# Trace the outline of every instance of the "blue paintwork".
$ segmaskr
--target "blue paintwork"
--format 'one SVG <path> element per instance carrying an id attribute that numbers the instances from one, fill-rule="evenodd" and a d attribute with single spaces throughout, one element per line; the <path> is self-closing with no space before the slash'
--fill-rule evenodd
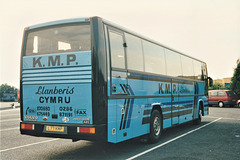
<path id="1" fill-rule="evenodd" d="M 172 84 L 170 78 L 153 77 L 157 80 L 145 80 L 126 78 L 120 78 L 112 77 L 112 84 L 116 85 L 117 91 L 115 96 L 119 93 L 124 93 L 123 89 L 121 88 L 120 84 L 125 84 L 129 92 L 129 96 L 134 96 L 137 98 L 129 98 L 121 99 L 109 99 L 108 104 L 108 142 L 116 143 L 139 136 L 149 133 L 149 122 L 143 123 L 143 121 L 150 118 L 152 108 L 156 105 L 160 106 L 162 110 L 163 119 L 163 129 L 168 128 L 176 124 L 181 124 L 193 120 L 193 116 L 195 116 L 194 119 L 198 118 L 198 114 L 199 102 L 202 101 L 207 108 L 207 97 L 203 96 L 196 96 L 197 106 L 194 110 L 194 96 L 188 96 L 195 94 L 195 82 L 193 81 L 181 80 L 177 81 L 175 80 Z M 199 92 L 196 94 L 204 94 L 204 82 L 197 82 Z M 168 96 L 166 97 L 147 98 L 147 96 L 160 96 Z M 172 114 L 179 114 L 181 116 L 171 117 Z M 136 96 L 146 96 L 146 98 L 138 98 Z M 172 102 L 171 92 L 175 99 Z M 205 107 L 206 110 L 205 115 L 209 114 Z M 125 116 L 126 118 L 126 122 L 124 122 Z M 124 123 L 127 125 L 124 128 Z M 139 75 L 140 78 L 144 76 Z M 113 128 L 115 131 L 113 134 Z M 110 76 L 108 79 L 110 80 Z M 110 93 L 110 86 L 109 91 Z"/>
<path id="2" fill-rule="evenodd" d="M 92 124 L 92 88 L 91 53 L 89 50 L 84 52 L 76 52 L 53 54 L 30 56 L 23 57 L 23 68 L 22 72 L 23 92 L 23 121 L 30 121 L 54 123 L 64 123 L 87 124 Z M 50 59 L 56 60 L 57 56 L 58 58 L 55 64 Z M 33 63 L 35 58 L 35 64 Z"/>

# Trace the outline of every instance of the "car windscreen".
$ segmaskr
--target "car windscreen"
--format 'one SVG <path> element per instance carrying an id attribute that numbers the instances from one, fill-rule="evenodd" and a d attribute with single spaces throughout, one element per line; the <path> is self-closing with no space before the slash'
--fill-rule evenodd
<path id="1" fill-rule="evenodd" d="M 71 24 L 45 28 L 41 29 L 37 29 L 28 31 L 27 34 L 26 48 L 24 56 L 40 55 L 44 54 L 61 53 L 68 52 L 83 51 L 87 51 L 91 49 L 91 43 L 90 26 L 88 22 L 88 24 L 84 23 L 85 24 Z"/>
<path id="2" fill-rule="evenodd" d="M 228 96 L 232 97 L 230 96 L 236 96 L 236 94 L 232 91 L 227 91 Z"/>

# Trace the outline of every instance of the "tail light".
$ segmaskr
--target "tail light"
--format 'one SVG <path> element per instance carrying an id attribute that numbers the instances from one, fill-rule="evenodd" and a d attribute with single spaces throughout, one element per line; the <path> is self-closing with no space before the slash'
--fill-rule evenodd
<path id="1" fill-rule="evenodd" d="M 22 123 L 21 125 L 21 129 L 23 129 L 34 130 L 34 124 L 26 124 Z"/>
<path id="2" fill-rule="evenodd" d="M 77 132 L 80 133 L 86 133 L 95 134 L 95 128 L 93 127 L 77 127 Z"/>

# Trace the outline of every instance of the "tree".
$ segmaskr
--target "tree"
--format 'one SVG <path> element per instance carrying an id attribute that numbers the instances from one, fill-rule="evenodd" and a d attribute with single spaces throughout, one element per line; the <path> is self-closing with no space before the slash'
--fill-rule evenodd
<path id="1" fill-rule="evenodd" d="M 223 90 L 228 88 L 226 87 L 222 84 L 217 82 L 215 83 L 214 83 L 212 87 L 209 87 L 209 90 Z"/>
<path id="2" fill-rule="evenodd" d="M 0 87 L 0 101 L 3 97 L 4 92 L 5 93 L 8 94 L 15 94 L 17 97 L 17 88 L 16 88 L 12 86 L 10 86 L 6 84 L 2 84 Z"/>
<path id="3" fill-rule="evenodd" d="M 236 94 L 240 95 L 240 64 L 239 62 L 236 68 L 235 67 L 233 78 L 232 76 L 231 82 L 230 89 L 236 93 Z"/>

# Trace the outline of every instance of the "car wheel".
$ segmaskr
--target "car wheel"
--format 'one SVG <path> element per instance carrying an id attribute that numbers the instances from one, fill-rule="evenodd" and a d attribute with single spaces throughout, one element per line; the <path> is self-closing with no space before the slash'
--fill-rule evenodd
<path id="1" fill-rule="evenodd" d="M 224 103 L 220 101 L 218 104 L 219 107 L 224 107 Z"/>
<path id="2" fill-rule="evenodd" d="M 240 109 L 240 101 L 237 105 Z"/>
<path id="3" fill-rule="evenodd" d="M 150 118 L 150 132 L 148 136 L 148 142 L 151 143 L 155 143 L 159 141 L 163 128 L 162 123 L 163 125 L 162 118 L 162 117 L 158 110 L 153 110 L 153 111 Z"/>

